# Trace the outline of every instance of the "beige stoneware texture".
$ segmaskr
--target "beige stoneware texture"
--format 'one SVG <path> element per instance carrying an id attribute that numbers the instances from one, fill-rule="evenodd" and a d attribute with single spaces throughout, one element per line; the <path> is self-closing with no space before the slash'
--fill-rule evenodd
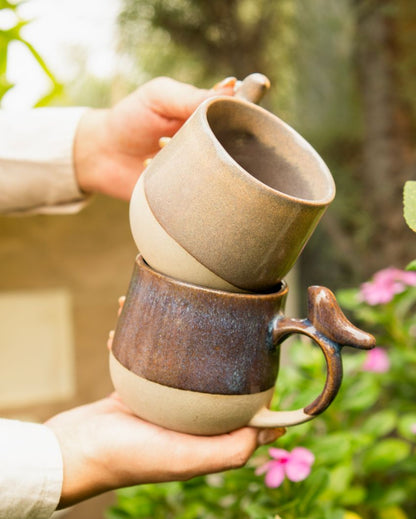
<path id="1" fill-rule="evenodd" d="M 247 425 L 258 427 L 282 427 L 305 422 L 313 418 L 302 410 L 273 412 L 266 408 L 270 403 L 274 393 L 274 387 L 264 392 L 247 395 L 219 395 L 181 390 L 156 383 L 138 376 L 127 369 L 110 352 L 110 372 L 114 386 L 124 403 L 138 416 L 152 423 L 177 431 L 200 435 L 213 435 L 225 433 Z"/>
<path id="2" fill-rule="evenodd" d="M 275 285 L 290 269 L 335 193 L 335 186 L 330 172 L 315 150 L 292 129 L 267 111 L 241 100 L 218 97 L 203 103 L 174 137 L 156 156 L 143 174 L 144 189 L 148 207 L 156 220 L 170 237 L 209 271 L 230 284 L 245 290 L 261 290 Z M 133 206 L 131 226 L 136 239 L 140 230 L 135 231 L 139 215 L 135 215 Z M 145 257 L 142 238 L 139 247 Z M 166 253 L 163 246 L 157 253 L 162 255 Z M 130 204 L 136 205 L 135 193 Z M 239 157 L 241 164 L 233 156 Z"/>
<path id="3" fill-rule="evenodd" d="M 150 208 L 144 192 L 144 178 L 142 174 L 137 183 L 131 199 L 130 208 L 130 218 L 133 237 L 140 252 L 151 267 L 158 271 L 174 278 L 190 283 L 216 289 L 234 292 L 243 292 L 243 290 L 232 285 L 212 272 L 199 262 L 173 239 L 158 222 Z"/>

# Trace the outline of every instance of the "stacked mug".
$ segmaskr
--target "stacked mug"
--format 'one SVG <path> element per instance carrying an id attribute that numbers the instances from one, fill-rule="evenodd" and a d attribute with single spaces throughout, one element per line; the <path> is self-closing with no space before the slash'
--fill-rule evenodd
<path id="1" fill-rule="evenodd" d="M 261 427 L 278 427 L 303 423 L 323 412 L 337 395 L 342 379 L 341 348 L 346 345 L 366 349 L 374 347 L 374 338 L 354 326 L 345 318 L 332 293 L 324 287 L 314 286 L 308 289 L 308 318 L 290 319 L 283 314 L 288 290 L 284 277 L 292 267 L 335 194 L 335 186 L 330 171 L 315 150 L 293 129 L 274 115 L 255 104 L 267 88 L 268 79 L 259 74 L 253 74 L 245 79 L 234 97 L 216 96 L 204 101 L 184 125 L 153 159 L 138 181 L 130 201 L 130 223 L 133 236 L 139 250 L 125 303 L 116 328 L 110 358 L 110 370 L 114 386 L 122 399 L 135 414 L 149 421 L 177 431 L 205 435 L 224 433 L 246 425 Z M 287 411 L 271 411 L 269 407 L 278 373 L 280 344 L 293 333 L 307 335 L 321 348 L 326 361 L 327 375 L 323 392 L 306 408 Z"/>

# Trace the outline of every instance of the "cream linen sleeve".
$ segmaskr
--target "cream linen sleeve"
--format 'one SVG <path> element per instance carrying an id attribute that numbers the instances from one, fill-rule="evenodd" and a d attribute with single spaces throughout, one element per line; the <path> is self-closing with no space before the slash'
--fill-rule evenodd
<path id="1" fill-rule="evenodd" d="M 0 111 L 0 213 L 24 214 L 29 213 L 69 213 L 78 211 L 86 202 L 87 198 L 79 189 L 74 175 L 73 154 L 74 135 L 85 108 L 44 108 L 21 113 Z M 62 457 L 58 442 L 52 431 L 44 425 L 0 419 L 0 519 L 48 519 L 53 513 L 60 499 L 63 477 Z"/>
<path id="2" fill-rule="evenodd" d="M 86 108 L 72 107 L 74 108 L 39 108 L 23 112 L 0 110 L 0 213 L 71 213 L 76 212 L 85 205 L 87 198 L 79 189 L 74 175 L 73 154 L 74 136 L 80 119 Z"/>
<path id="3" fill-rule="evenodd" d="M 47 427 L 43 425 L 4 419 L 0 419 L 0 519 L 48 519 L 55 510 L 60 498 L 63 474 L 62 458 L 58 442 L 53 432 Z"/>

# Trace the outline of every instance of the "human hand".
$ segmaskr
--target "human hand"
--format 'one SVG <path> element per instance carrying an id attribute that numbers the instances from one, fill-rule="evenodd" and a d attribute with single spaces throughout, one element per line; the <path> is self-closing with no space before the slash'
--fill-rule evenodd
<path id="1" fill-rule="evenodd" d="M 89 109 L 81 119 L 76 133 L 74 147 L 74 164 L 77 180 L 81 189 L 87 192 L 101 193 L 128 200 L 138 177 L 144 168 L 144 161 L 154 156 L 159 149 L 159 138 L 164 137 L 171 137 L 183 124 L 201 102 L 213 95 L 233 95 L 236 78 L 227 78 L 210 90 L 202 89 L 164 77 L 160 77 L 149 81 L 110 109 Z"/>
<path id="2" fill-rule="evenodd" d="M 96 402 L 61 413 L 45 423 L 52 429 L 57 437 L 62 451 L 64 470 L 63 484 L 59 508 L 63 508 L 106 491 L 118 488 L 137 484 L 187 480 L 198 475 L 218 472 L 243 466 L 258 446 L 273 442 L 284 433 L 284 429 L 257 430 L 249 426 L 229 433 L 216 436 L 197 436 L 171 431 L 144 421 L 132 414 L 115 393 L 108 397 Z"/>
<path id="3" fill-rule="evenodd" d="M 213 473 L 243 466 L 248 460 L 258 446 L 273 442 L 285 433 L 285 428 L 259 430 L 251 427 L 245 427 L 227 434 L 215 436 L 197 436 L 171 431 L 145 421 L 134 415 L 123 403 L 115 392 L 108 397 L 96 402 L 73 409 L 57 415 L 44 424 L 53 430 L 59 441 L 63 457 L 64 475 L 61 497 L 59 508 L 66 507 L 93 496 L 112 489 L 144 483 L 186 480 L 199 475 Z M 126 298 L 120 296 L 118 314 L 120 314 Z M 109 336 L 107 347 L 111 350 L 114 331 Z"/>

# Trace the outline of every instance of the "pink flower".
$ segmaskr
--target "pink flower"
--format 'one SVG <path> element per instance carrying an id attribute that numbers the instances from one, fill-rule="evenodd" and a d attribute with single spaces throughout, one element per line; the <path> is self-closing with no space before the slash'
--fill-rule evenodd
<path id="1" fill-rule="evenodd" d="M 273 448 L 269 449 L 269 453 L 273 460 L 267 462 L 256 470 L 256 475 L 260 475 L 266 473 L 265 480 L 265 484 L 270 488 L 276 488 L 281 485 L 285 477 L 294 482 L 303 481 L 310 473 L 311 467 L 315 459 L 313 453 L 307 449 L 302 447 L 297 447 L 290 452 L 283 449 Z"/>
<path id="2" fill-rule="evenodd" d="M 406 289 L 407 286 L 416 286 L 416 271 L 406 271 L 391 267 L 379 271 L 374 275 L 372 281 L 367 282 L 362 284 L 360 290 L 360 300 L 364 301 L 371 305 L 383 304 L 391 301 L 395 294 L 402 292 Z"/>
<path id="3" fill-rule="evenodd" d="M 414 434 L 416 434 L 416 423 L 413 423 L 410 427 L 410 431 Z"/>
<path id="4" fill-rule="evenodd" d="M 368 371 L 380 373 L 384 373 L 388 371 L 390 367 L 390 361 L 388 356 L 386 352 L 381 348 L 377 347 L 368 351 L 366 357 L 365 361 L 362 367 L 363 370 Z"/>

